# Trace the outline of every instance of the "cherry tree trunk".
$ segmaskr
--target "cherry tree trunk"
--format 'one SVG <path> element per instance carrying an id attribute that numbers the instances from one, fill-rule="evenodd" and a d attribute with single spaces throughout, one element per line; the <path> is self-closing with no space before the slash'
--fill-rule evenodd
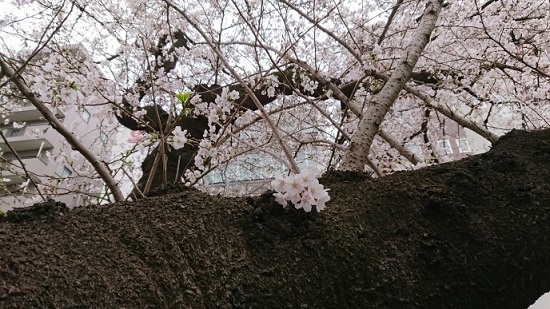
<path id="1" fill-rule="evenodd" d="M 347 171 L 363 171 L 368 159 L 369 152 L 374 138 L 378 132 L 384 118 L 397 99 L 400 92 L 410 78 L 413 70 L 421 54 L 429 41 L 442 7 L 442 1 L 438 0 L 430 0 L 427 4 L 420 23 L 410 44 L 405 50 L 405 54 L 392 74 L 379 93 L 373 97 L 365 113 L 352 137 L 349 145 L 340 165 L 339 169 Z"/>
<path id="2" fill-rule="evenodd" d="M 332 199 L 322 213 L 307 213 L 277 205 L 270 193 L 256 198 L 226 198 L 206 195 L 192 190 L 125 203 L 68 210 L 54 202 L 44 203 L 24 211 L 10 212 L 0 223 L 0 308 L 13 308 L 298 308 L 526 308 L 550 287 L 550 130 L 530 132 L 515 131 L 501 138 L 490 152 L 455 162 L 392 175 L 374 180 L 361 173 L 333 172 L 321 180 L 330 190 Z"/>

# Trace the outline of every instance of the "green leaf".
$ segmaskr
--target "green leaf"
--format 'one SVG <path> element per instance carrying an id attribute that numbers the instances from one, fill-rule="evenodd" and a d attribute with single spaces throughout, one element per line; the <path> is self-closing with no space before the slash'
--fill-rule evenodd
<path id="1" fill-rule="evenodd" d="M 175 95 L 176 99 L 182 104 L 182 109 L 181 116 L 185 116 L 184 117 L 189 115 L 191 111 L 191 108 L 187 107 L 186 108 L 187 102 L 191 96 L 191 92 L 177 92 Z"/>
<path id="2" fill-rule="evenodd" d="M 184 108 L 181 112 L 181 116 L 186 117 L 190 114 L 191 110 L 190 108 Z"/>
<path id="3" fill-rule="evenodd" d="M 188 101 L 191 95 L 191 93 L 189 92 L 177 92 L 175 95 L 176 99 L 178 99 L 181 103 L 184 108 L 187 101 Z"/>

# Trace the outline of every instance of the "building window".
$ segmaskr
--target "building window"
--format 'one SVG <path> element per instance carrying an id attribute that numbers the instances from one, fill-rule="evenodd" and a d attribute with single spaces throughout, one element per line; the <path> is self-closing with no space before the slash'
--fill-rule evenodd
<path id="1" fill-rule="evenodd" d="M 64 178 L 65 178 L 69 177 L 72 173 L 72 171 L 67 167 L 63 165 L 59 165 L 56 170 L 56 174 L 61 177 Z"/>
<path id="2" fill-rule="evenodd" d="M 25 99 L 20 102 L 20 107 L 23 107 L 32 106 L 32 103 L 29 101 Z"/>
<path id="3" fill-rule="evenodd" d="M 452 150 L 449 140 L 445 139 L 446 140 L 441 140 L 437 141 L 437 145 L 439 150 L 445 154 L 447 155 L 453 153 Z"/>
<path id="4" fill-rule="evenodd" d="M 20 128 L 16 129 L 12 129 L 9 134 L 9 137 L 23 136 L 25 131 L 25 129 L 23 128 Z"/>
<path id="5" fill-rule="evenodd" d="M 422 157 L 423 153 L 422 148 L 420 145 L 409 143 L 408 142 L 405 146 L 408 150 L 418 157 Z"/>
<path id="6" fill-rule="evenodd" d="M 41 152 L 43 153 L 39 153 L 37 157 L 40 161 L 47 165 L 49 162 L 49 157 L 47 153 L 45 152 Z"/>
<path id="7" fill-rule="evenodd" d="M 467 139 L 458 139 L 457 141 L 459 149 L 460 152 L 463 153 L 468 152 L 472 152 L 471 148 Z"/>
<path id="8" fill-rule="evenodd" d="M 64 167 L 60 176 L 64 178 L 69 177 L 72 173 L 72 171 L 66 167 Z"/>
<path id="9" fill-rule="evenodd" d="M 85 109 L 84 108 L 81 115 L 83 119 L 86 123 L 89 123 L 90 117 L 91 119 L 91 114 Z"/>
<path id="10" fill-rule="evenodd" d="M 100 137 L 101 141 L 103 144 L 107 144 L 109 138 L 107 134 L 103 132 L 101 132 Z"/>

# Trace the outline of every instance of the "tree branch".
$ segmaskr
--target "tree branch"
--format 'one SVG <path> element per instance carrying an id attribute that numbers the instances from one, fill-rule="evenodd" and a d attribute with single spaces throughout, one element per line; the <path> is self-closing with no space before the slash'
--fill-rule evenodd
<path id="1" fill-rule="evenodd" d="M 54 116 L 44 103 L 35 96 L 25 83 L 20 74 L 16 74 L 12 68 L 4 61 L 3 57 L 0 57 L 0 67 L 2 71 L 20 91 L 25 98 L 31 102 L 56 131 L 60 133 L 75 150 L 82 154 L 93 167 L 106 184 L 111 191 L 116 201 L 123 201 L 124 198 L 118 184 L 109 172 L 107 166 L 103 163 L 67 128 Z"/>
<path id="2" fill-rule="evenodd" d="M 368 153 L 375 135 L 378 133 L 380 125 L 406 83 L 409 80 L 414 67 L 421 54 L 428 42 L 442 7 L 442 3 L 438 0 L 430 0 L 427 5 L 420 23 L 415 34 L 415 40 L 407 47 L 405 55 L 390 78 L 385 84 L 380 92 L 374 96 L 369 106 L 365 115 L 361 120 L 357 130 L 352 137 L 348 150 L 342 160 L 340 168 L 347 171 L 362 171 L 367 160 Z"/>

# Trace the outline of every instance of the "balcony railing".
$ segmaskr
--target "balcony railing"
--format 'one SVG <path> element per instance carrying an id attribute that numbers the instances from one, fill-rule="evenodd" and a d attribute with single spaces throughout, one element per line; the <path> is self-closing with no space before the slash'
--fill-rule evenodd
<path id="1" fill-rule="evenodd" d="M 27 104 L 23 104 L 19 107 L 14 108 L 10 111 L 9 111 L 5 117 L 0 116 L 0 123 L 3 123 L 6 118 L 11 122 L 21 122 L 40 121 L 44 121 L 43 115 L 32 105 Z M 65 117 L 64 113 L 58 108 L 49 108 L 56 118 L 60 119 Z"/>
<path id="2" fill-rule="evenodd" d="M 37 151 L 39 154 L 46 150 L 54 148 L 53 146 L 47 138 L 43 137 L 37 138 L 25 135 L 25 128 L 21 128 L 19 129 L 12 129 L 4 130 L 4 135 L 8 141 L 9 144 L 14 151 L 18 153 L 22 152 Z M 12 153 L 11 148 L 3 141 L 5 140 L 0 140 L 0 151 L 6 154 Z"/>
<path id="3" fill-rule="evenodd" d="M 12 171 L 4 170 L 0 171 L 1 175 L 0 176 L 0 182 L 5 185 L 18 185 L 23 183 L 27 181 L 27 177 L 24 172 L 22 168 L 17 168 L 17 170 L 21 170 L 15 173 Z M 30 173 L 30 175 L 32 179 L 35 183 L 39 183 L 41 182 L 39 178 L 34 175 L 35 174 Z"/>
<path id="4" fill-rule="evenodd" d="M 22 184 L 28 180 L 19 176 L 13 176 L 16 178 L 9 178 L 9 176 L 2 176 L 0 184 L 0 198 L 4 202 L 4 198 L 9 195 L 13 195 L 32 194 L 35 192 L 35 188 L 32 182 Z M 35 182 L 33 183 L 40 183 L 40 181 L 33 176 L 31 176 Z"/>

